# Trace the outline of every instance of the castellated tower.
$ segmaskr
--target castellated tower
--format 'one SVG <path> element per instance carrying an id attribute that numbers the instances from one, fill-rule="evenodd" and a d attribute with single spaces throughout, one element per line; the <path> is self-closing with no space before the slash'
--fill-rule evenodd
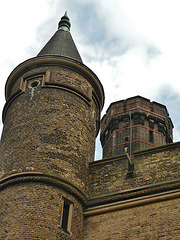
<path id="1" fill-rule="evenodd" d="M 70 31 L 70 22 L 66 13 L 60 22 L 58 30 L 37 56 L 22 63 L 14 69 L 7 80 L 5 92 L 6 102 L 3 113 L 4 126 L 1 140 L 0 153 L 0 188 L 1 192 L 0 205 L 0 233 L 1 239 L 17 240 L 24 239 L 52 239 L 82 239 L 83 225 L 83 210 L 88 192 L 89 174 L 88 169 L 89 163 L 94 160 L 94 153 L 95 139 L 99 130 L 100 114 L 104 100 L 104 94 L 102 86 L 96 75 L 87 67 L 83 63 L 71 36 Z"/>
<path id="2" fill-rule="evenodd" d="M 102 120 L 101 127 L 101 142 L 103 149 L 103 156 L 104 158 L 121 155 L 121 154 L 128 153 L 130 157 L 133 157 L 133 152 L 150 148 L 152 148 L 164 145 L 168 143 L 172 143 L 172 134 L 173 124 L 171 120 L 167 111 L 166 106 L 156 102 L 150 102 L 150 100 L 140 96 L 136 96 L 130 98 L 112 103 L 111 104 L 108 109 Z"/>

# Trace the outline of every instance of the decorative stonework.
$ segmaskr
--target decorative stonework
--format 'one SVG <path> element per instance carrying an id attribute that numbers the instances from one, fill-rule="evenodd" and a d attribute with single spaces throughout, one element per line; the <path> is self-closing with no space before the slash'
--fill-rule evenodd
<path id="1" fill-rule="evenodd" d="M 79 189 L 71 183 L 68 180 L 61 177 L 46 173 L 36 172 L 24 172 L 22 173 L 11 175 L 7 177 L 0 180 L 0 190 L 4 190 L 3 189 L 16 184 L 32 182 L 38 182 L 52 185 L 62 189 L 68 192 L 78 199 L 79 200 L 85 205 L 87 202 L 87 200 L 85 194 Z"/>

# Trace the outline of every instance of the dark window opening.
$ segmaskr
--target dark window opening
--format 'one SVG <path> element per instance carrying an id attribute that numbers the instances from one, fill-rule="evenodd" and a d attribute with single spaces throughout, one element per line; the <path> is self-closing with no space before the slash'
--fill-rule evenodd
<path id="1" fill-rule="evenodd" d="M 68 223 L 69 209 L 69 203 L 68 205 L 65 201 L 64 203 L 63 211 L 62 224 L 62 229 L 63 227 L 64 231 L 67 231 Z"/>
<path id="2" fill-rule="evenodd" d="M 38 80 L 34 80 L 30 82 L 28 86 L 30 88 L 35 88 L 39 86 L 40 85 L 40 81 Z"/>
<path id="3" fill-rule="evenodd" d="M 73 208 L 73 204 L 68 201 L 69 200 L 64 199 L 63 210 L 62 221 L 61 226 L 65 232 L 66 232 L 70 233 L 71 229 L 72 214 Z"/>
<path id="4" fill-rule="evenodd" d="M 149 127 L 152 129 L 154 129 L 154 121 L 150 120 L 149 123 Z"/>
<path id="5" fill-rule="evenodd" d="M 127 104 L 124 104 L 123 107 L 123 111 L 126 111 L 127 109 Z"/>
<path id="6" fill-rule="evenodd" d="M 153 131 L 150 130 L 149 133 L 149 140 L 152 144 L 154 142 L 154 138 Z"/>
<path id="7" fill-rule="evenodd" d="M 127 142 L 128 142 L 128 137 L 124 137 L 124 141 Z"/>

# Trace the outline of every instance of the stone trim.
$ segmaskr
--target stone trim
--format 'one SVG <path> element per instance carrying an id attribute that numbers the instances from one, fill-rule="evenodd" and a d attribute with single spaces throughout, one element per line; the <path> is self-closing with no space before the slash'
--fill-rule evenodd
<path id="1" fill-rule="evenodd" d="M 82 63 L 79 62 L 75 60 L 71 59 L 67 57 L 49 56 L 38 56 L 40 57 L 35 57 L 28 60 L 27 60 L 16 67 L 12 72 L 8 78 L 6 84 L 5 90 L 6 100 L 8 100 L 10 95 L 11 89 L 15 81 L 23 74 L 31 69 L 44 66 L 51 66 L 55 65 L 60 66 L 64 66 L 74 70 L 86 78 L 89 83 L 91 84 L 94 89 L 98 102 L 100 106 L 100 110 L 101 110 L 104 104 L 104 92 L 103 87 L 97 76 L 94 74 L 92 70 Z"/>
<path id="2" fill-rule="evenodd" d="M 53 174 L 48 173 L 36 172 L 25 172 L 23 173 L 19 173 L 8 176 L 0 180 L 0 190 L 2 190 L 10 186 L 22 183 L 37 182 L 46 184 L 50 185 L 55 186 L 64 190 L 70 193 L 71 194 L 83 203 L 83 205 L 85 205 L 87 201 L 85 194 L 77 187 L 72 183 L 64 178 L 61 177 Z"/>
<path id="3" fill-rule="evenodd" d="M 135 199 L 140 197 L 149 196 L 154 194 L 158 194 L 164 192 L 173 191 L 179 189 L 180 189 L 180 181 L 178 178 L 177 180 L 167 181 L 166 182 L 149 185 L 132 189 L 130 189 L 115 193 L 105 194 L 98 196 L 92 197 L 88 197 L 88 201 L 87 204 L 89 207 L 96 206 L 102 204 L 107 204 L 119 201 L 125 201 L 131 199 Z"/>
<path id="4" fill-rule="evenodd" d="M 120 201 L 115 203 L 97 206 L 97 207 L 88 208 L 84 213 L 84 216 L 87 217 L 91 216 L 98 215 L 111 212 L 118 211 L 125 209 L 141 206 L 158 202 L 165 201 L 173 199 L 180 198 L 180 191 L 178 190 L 174 190 L 176 191 L 172 191 L 164 193 L 156 194 L 149 196 L 142 197 L 134 199 L 132 199 L 124 201 Z"/>
<path id="5" fill-rule="evenodd" d="M 153 148 L 148 149 L 135 152 L 134 151 L 134 156 L 138 156 L 147 154 L 151 153 L 155 153 L 163 150 L 167 150 L 172 149 L 178 147 L 180 147 L 180 141 L 173 143 L 171 143 L 167 144 Z"/>
<path id="6" fill-rule="evenodd" d="M 12 97 L 8 99 L 4 107 L 3 112 L 2 118 L 4 124 L 6 114 L 9 106 L 13 101 L 16 98 L 26 91 L 26 88 L 28 84 L 28 81 L 35 79 L 39 77 L 42 77 L 41 87 L 46 88 L 55 88 L 70 92 L 76 95 L 85 101 L 88 105 L 89 107 L 93 96 L 92 97 L 92 92 L 90 96 L 90 93 L 88 94 L 89 96 L 87 96 L 81 91 L 75 88 L 64 84 L 60 84 L 55 82 L 49 82 L 50 76 L 50 72 L 48 71 L 40 73 L 39 73 L 23 78 L 21 78 L 20 86 L 20 90 L 15 93 Z M 96 131 L 99 131 L 99 128 L 97 128 L 98 130 Z"/>
<path id="7" fill-rule="evenodd" d="M 142 103 L 146 105 L 148 105 L 154 108 L 158 109 L 158 108 L 153 104 L 159 105 L 158 106 L 163 108 L 166 110 L 163 110 L 161 109 L 163 111 L 167 114 L 169 114 L 165 105 L 162 104 L 154 101 L 151 102 L 150 99 L 148 99 L 139 95 L 138 95 L 122 100 L 116 101 L 111 103 L 106 112 L 108 112 L 113 109 L 119 107 L 123 106 L 126 102 L 127 105 L 131 105 L 133 103 L 128 101 L 130 101 L 134 99 L 136 103 L 141 102 L 141 100 L 145 101 L 148 103 L 142 102 Z M 116 104 L 122 104 L 120 105 L 116 106 L 118 105 Z M 159 107 L 159 109 L 159 111 L 160 109 Z M 105 118 L 105 115 L 104 116 Z"/>

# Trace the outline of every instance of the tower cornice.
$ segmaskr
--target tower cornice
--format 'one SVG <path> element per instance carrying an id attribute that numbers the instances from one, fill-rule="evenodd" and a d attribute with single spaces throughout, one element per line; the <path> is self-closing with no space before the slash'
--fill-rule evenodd
<path id="1" fill-rule="evenodd" d="M 44 66 L 51 66 L 56 65 L 69 68 L 72 69 L 85 77 L 90 83 L 93 86 L 94 92 L 99 104 L 100 110 L 103 108 L 104 102 L 104 92 L 103 87 L 100 81 L 96 75 L 92 70 L 82 63 L 75 60 L 67 57 L 57 56 L 38 56 L 40 57 L 35 57 L 27 60 L 18 65 L 11 73 L 8 78 L 6 84 L 5 89 L 5 93 L 6 101 L 8 101 L 11 96 L 11 91 L 14 84 L 18 78 L 28 71 L 34 68 L 36 68 Z"/>

